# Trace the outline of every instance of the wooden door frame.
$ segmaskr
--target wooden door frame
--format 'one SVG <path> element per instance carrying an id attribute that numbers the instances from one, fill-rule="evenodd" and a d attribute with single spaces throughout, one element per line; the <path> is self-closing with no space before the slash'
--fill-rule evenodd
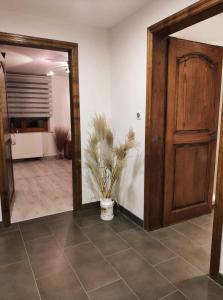
<path id="1" fill-rule="evenodd" d="M 73 193 L 73 209 L 76 210 L 81 207 L 82 201 L 82 189 L 81 166 L 81 145 L 80 122 L 80 114 L 79 91 L 79 83 L 78 60 L 78 44 L 69 42 L 55 40 L 43 38 L 20 35 L 16 34 L 6 33 L 0 32 L 0 44 L 5 44 L 14 46 L 18 46 L 35 48 L 67 52 L 68 54 L 68 62 L 70 71 L 69 76 L 70 98 L 71 129 L 72 149 L 72 171 Z M 4 211 L 2 212 L 3 222 L 6 224 L 10 224 L 10 216 L 4 215 Z M 2 160 L 0 157 L 0 165 Z"/>
<path id="2" fill-rule="evenodd" d="M 148 28 L 147 51 L 147 89 L 145 137 L 145 147 L 144 206 L 144 226 L 146 230 L 150 230 L 162 227 L 163 225 L 164 184 L 165 143 L 166 117 L 167 69 L 168 41 L 168 36 L 179 31 L 223 12 L 223 0 L 201 0 L 192 5 L 153 25 Z M 218 174 L 217 177 L 216 203 L 215 210 L 212 248 L 211 267 L 210 273 L 212 278 L 216 278 L 219 270 L 220 256 L 220 245 L 222 230 L 223 206 L 223 166 L 221 169 L 221 164 L 223 164 L 223 119 L 221 119 L 221 127 Z"/>

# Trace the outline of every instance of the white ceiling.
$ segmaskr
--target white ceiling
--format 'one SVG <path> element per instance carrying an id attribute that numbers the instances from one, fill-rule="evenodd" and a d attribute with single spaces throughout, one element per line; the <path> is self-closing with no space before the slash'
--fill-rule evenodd
<path id="1" fill-rule="evenodd" d="M 47 50 L 32 48 L 11 46 L 7 45 L 0 45 L 0 52 L 5 52 L 6 56 L 4 61 L 6 68 L 7 72 L 19 73 L 40 74 L 45 74 L 49 72 L 49 71 L 53 71 L 56 75 L 67 75 L 66 71 L 66 64 L 68 60 L 68 55 L 66 52 L 62 52 Z"/>
<path id="2" fill-rule="evenodd" d="M 214 17 L 213 17 L 194 25 L 187 28 L 174 34 L 173 35 L 173 36 L 184 39 L 200 42 L 216 45 L 221 46 L 223 46 L 223 13 L 222 13 L 218 15 Z"/>
<path id="3" fill-rule="evenodd" d="M 134 13 L 146 4 L 153 0 L 38 0 L 0 0 L 1 11 L 16 11 L 18 14 L 21 13 L 32 15 L 40 15 L 51 18 L 63 18 L 81 22 L 92 26 L 110 28 L 117 24 L 127 17 Z"/>

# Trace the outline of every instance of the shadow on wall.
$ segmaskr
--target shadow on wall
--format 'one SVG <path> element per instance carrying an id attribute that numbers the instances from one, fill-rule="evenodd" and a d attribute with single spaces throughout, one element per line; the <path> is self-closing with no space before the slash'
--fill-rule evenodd
<path id="1" fill-rule="evenodd" d="M 114 197 L 119 204 L 127 208 L 131 207 L 136 206 L 137 192 L 138 186 L 136 186 L 136 182 L 135 179 L 138 175 L 143 173 L 144 162 L 144 158 L 142 153 L 137 153 L 136 156 L 132 155 L 128 157 L 127 164 L 125 168 L 122 173 L 122 175 L 114 190 Z"/>
<path id="2" fill-rule="evenodd" d="M 129 155 L 127 161 L 126 166 L 123 171 L 120 179 L 115 186 L 113 193 L 113 199 L 117 201 L 121 205 L 127 208 L 131 207 L 136 206 L 137 192 L 138 186 L 136 185 L 135 178 L 140 174 L 144 175 L 144 158 L 142 153 L 138 153 L 135 155 Z M 92 201 L 99 201 L 100 197 L 91 176 L 90 175 L 86 168 L 85 171 L 85 180 L 84 184 L 89 188 L 92 194 Z"/>

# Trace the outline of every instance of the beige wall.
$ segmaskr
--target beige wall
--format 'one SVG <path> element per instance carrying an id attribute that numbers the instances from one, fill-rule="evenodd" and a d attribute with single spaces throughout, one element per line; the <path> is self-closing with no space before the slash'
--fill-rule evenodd
<path id="1" fill-rule="evenodd" d="M 137 151 L 131 153 L 129 161 L 120 189 L 120 200 L 122 205 L 143 220 L 144 214 L 144 164 L 145 116 L 146 94 L 146 64 L 147 42 L 147 27 L 164 18 L 197 1 L 191 0 L 183 0 L 179 1 L 175 0 L 157 0 L 149 3 L 135 14 L 125 20 L 117 26 L 112 29 L 111 46 L 111 72 L 112 76 L 111 85 L 111 96 L 112 122 L 118 139 L 123 139 L 125 134 L 129 127 L 134 127 L 139 144 Z M 136 112 L 141 110 L 142 116 L 141 120 L 136 120 Z"/>

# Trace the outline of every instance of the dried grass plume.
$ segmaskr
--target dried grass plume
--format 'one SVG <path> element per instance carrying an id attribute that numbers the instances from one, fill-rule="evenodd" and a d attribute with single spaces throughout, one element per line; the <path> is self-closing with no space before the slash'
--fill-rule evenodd
<path id="1" fill-rule="evenodd" d="M 130 129 L 123 144 L 114 145 L 114 136 L 111 128 L 110 128 L 104 115 L 96 114 L 93 118 L 92 123 L 92 127 L 93 131 L 89 136 L 88 142 L 86 150 L 86 165 L 89 170 L 92 182 L 93 182 L 97 190 L 100 197 L 105 198 L 111 198 L 115 186 L 117 182 L 121 175 L 123 168 L 125 167 L 127 155 L 130 150 L 136 147 L 135 135 L 134 131 Z"/>

